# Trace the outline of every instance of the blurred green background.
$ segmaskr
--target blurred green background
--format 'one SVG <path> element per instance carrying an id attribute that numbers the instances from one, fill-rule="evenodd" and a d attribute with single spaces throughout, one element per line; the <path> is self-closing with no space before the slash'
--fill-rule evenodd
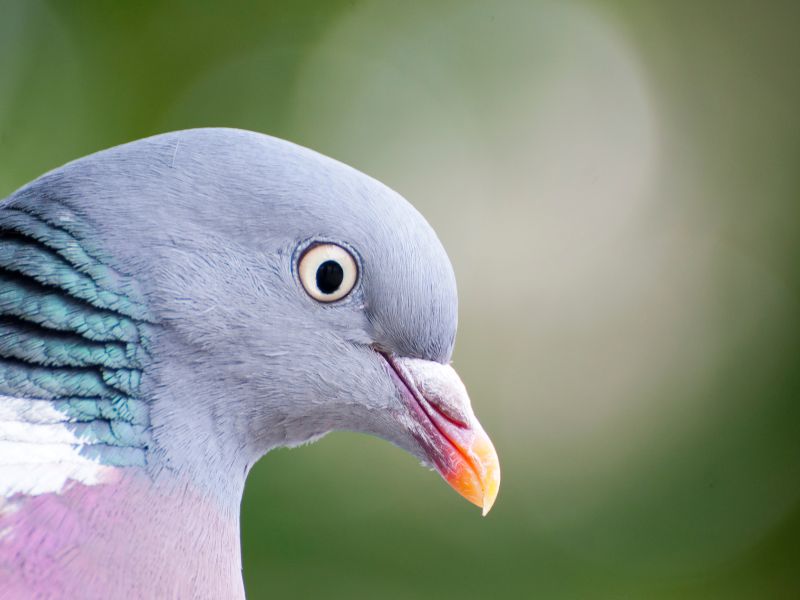
<path id="1" fill-rule="evenodd" d="M 420 2 L 305 0 L 290 2 L 115 2 L 0 0 L 0 197 L 48 169 L 95 150 L 163 131 L 200 126 L 236 126 L 284 137 L 338 158 L 386 182 L 409 198 L 431 221 L 451 255 L 460 284 L 461 320 L 455 363 L 470 390 L 476 411 L 496 443 L 504 472 L 496 508 L 486 519 L 406 454 L 378 440 L 339 432 L 308 448 L 270 453 L 253 471 L 243 505 L 244 574 L 250 597 L 445 598 L 800 598 L 800 131 L 800 5 L 796 2 L 600 0 L 596 1 Z"/>

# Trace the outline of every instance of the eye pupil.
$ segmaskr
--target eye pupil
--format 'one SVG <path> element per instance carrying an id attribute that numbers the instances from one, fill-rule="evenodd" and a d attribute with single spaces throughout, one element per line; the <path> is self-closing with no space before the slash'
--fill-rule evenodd
<path id="1" fill-rule="evenodd" d="M 319 290 L 325 294 L 331 294 L 337 291 L 343 282 L 344 276 L 344 272 L 341 265 L 337 262 L 333 260 L 327 260 L 318 267 L 316 274 L 316 283 Z"/>

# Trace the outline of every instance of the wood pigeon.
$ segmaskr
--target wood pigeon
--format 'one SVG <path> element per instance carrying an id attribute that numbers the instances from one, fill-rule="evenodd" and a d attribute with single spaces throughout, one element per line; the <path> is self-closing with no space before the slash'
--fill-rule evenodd
<path id="1" fill-rule="evenodd" d="M 496 452 L 474 415 L 463 384 L 450 364 L 457 323 L 456 285 L 452 267 L 434 231 L 406 200 L 374 179 L 308 149 L 261 134 L 233 129 L 199 129 L 169 133 L 120 146 L 74 161 L 26 185 L 0 204 L 0 598 L 243 598 L 239 536 L 239 507 L 248 471 L 268 450 L 311 442 L 336 429 L 362 432 L 386 439 L 431 465 L 460 493 L 487 512 L 497 496 L 500 474 Z"/>

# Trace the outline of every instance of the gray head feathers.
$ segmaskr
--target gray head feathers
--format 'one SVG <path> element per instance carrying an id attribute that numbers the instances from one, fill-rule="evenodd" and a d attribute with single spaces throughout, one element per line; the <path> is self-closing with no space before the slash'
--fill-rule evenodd
<path id="1" fill-rule="evenodd" d="M 301 443 L 339 427 L 378 434 L 422 456 L 414 441 L 399 434 L 391 414 L 396 393 L 374 350 L 445 363 L 451 356 L 457 321 L 456 286 L 451 266 L 434 232 L 414 208 L 388 187 L 338 162 L 291 143 L 255 133 L 226 129 L 201 129 L 166 134 L 124 145 L 75 161 L 36 180 L 13 195 L 8 204 L 61 225 L 119 275 L 119 287 L 135 285 L 152 321 L 151 359 L 141 381 L 142 395 L 152 398 L 153 469 L 192 469 L 215 473 L 210 484 L 222 486 L 223 472 L 243 472 L 270 447 Z M 355 289 L 343 301 L 324 305 L 307 296 L 297 278 L 297 254 L 313 242 L 334 242 L 352 251 L 360 273 Z"/>

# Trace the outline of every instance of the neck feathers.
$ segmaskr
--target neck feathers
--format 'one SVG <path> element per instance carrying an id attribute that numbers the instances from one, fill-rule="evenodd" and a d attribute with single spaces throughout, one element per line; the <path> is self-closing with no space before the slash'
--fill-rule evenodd
<path id="1" fill-rule="evenodd" d="M 148 362 L 149 315 L 133 282 L 107 264 L 109 260 L 80 235 L 84 227 L 70 210 L 53 199 L 34 198 L 25 190 L 0 207 L 0 495 L 7 497 L 19 493 L 29 495 L 60 491 L 69 480 L 91 486 L 104 481 L 115 466 L 144 466 L 149 442 L 149 404 L 142 389 L 144 370 Z"/>
<path id="2" fill-rule="evenodd" d="M 57 409 L 55 404 L 46 400 L 32 400 L 0 396 L 0 496 L 8 498 L 18 494 L 35 495 L 61 491 L 69 480 L 88 485 L 96 485 L 108 480 L 113 470 L 103 465 L 98 458 L 91 457 L 91 444 L 76 429 L 65 413 Z"/>

